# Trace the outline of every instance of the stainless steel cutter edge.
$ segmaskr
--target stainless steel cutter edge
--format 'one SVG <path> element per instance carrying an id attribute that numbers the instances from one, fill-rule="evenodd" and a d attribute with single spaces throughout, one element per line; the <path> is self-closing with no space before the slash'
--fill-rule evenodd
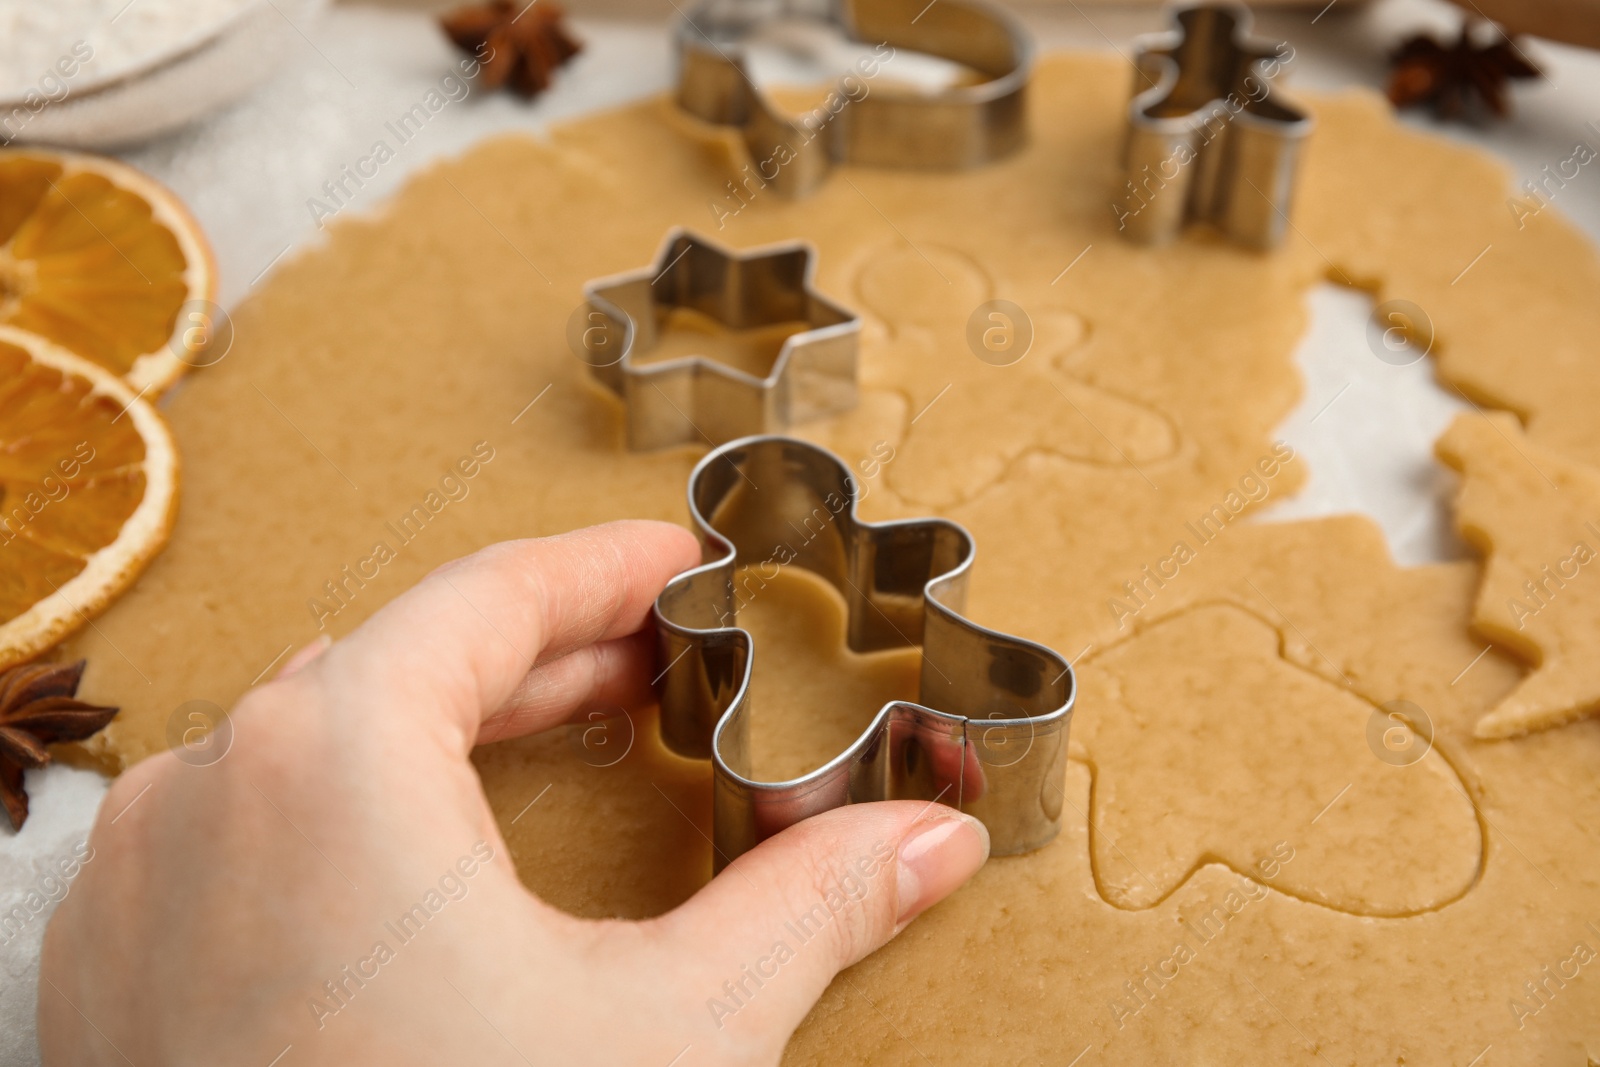
<path id="1" fill-rule="evenodd" d="M 1189 221 L 1211 221 L 1239 245 L 1265 250 L 1280 244 L 1287 228 L 1301 149 L 1315 122 L 1305 111 L 1275 95 L 1263 67 L 1276 56 L 1281 43 L 1253 35 L 1250 9 L 1233 0 L 1176 4 L 1168 10 L 1174 28 L 1134 39 L 1134 90 L 1127 109 L 1128 131 L 1123 154 L 1123 171 L 1128 187 L 1112 205 L 1124 235 L 1139 243 L 1159 243 L 1175 237 Z M 1245 62 L 1248 75 L 1257 78 L 1263 94 L 1232 114 L 1218 130 L 1206 131 L 1230 90 L 1221 88 L 1203 103 L 1182 114 L 1159 118 L 1151 113 L 1174 91 L 1184 71 L 1176 54 L 1189 45 L 1192 32 L 1206 68 L 1213 70 L 1223 49 Z M 1164 172 L 1180 150 L 1187 150 L 1196 161 L 1180 166 L 1173 178 Z M 1203 39 L 1209 18 L 1220 20 L 1226 36 Z M 1148 185 L 1153 170 L 1159 186 L 1146 202 L 1138 187 Z M 1131 191 L 1140 203 L 1127 214 Z"/>
<path id="2" fill-rule="evenodd" d="M 851 408 L 858 400 L 856 377 L 860 316 L 815 290 L 816 250 L 808 241 L 791 241 L 735 251 L 681 227 L 668 231 L 651 266 L 589 281 L 583 290 L 589 309 L 601 315 L 605 326 L 599 343 L 617 356 L 589 362 L 594 376 L 625 403 L 628 447 L 645 451 L 685 443 L 716 445 L 744 435 L 782 430 L 793 424 Z M 764 379 L 698 354 L 641 366 L 633 361 L 653 344 L 658 307 L 696 307 L 732 325 L 760 320 L 763 311 L 802 315 L 812 327 L 788 337 Z M 722 283 L 713 289 L 697 278 L 703 268 L 722 271 Z M 776 277 L 746 277 L 766 265 Z M 668 300 L 657 301 L 657 288 L 666 288 Z"/>
<path id="3" fill-rule="evenodd" d="M 1017 151 L 1027 140 L 1026 92 L 1034 56 L 1032 39 L 1014 15 L 983 0 L 743 0 L 710 0 L 683 16 L 677 31 L 679 62 L 678 105 L 706 122 L 739 128 L 760 184 L 786 196 L 801 197 L 817 189 L 837 161 L 876 166 L 951 169 L 978 166 Z M 869 75 L 863 94 L 845 92 L 849 103 L 827 113 L 790 117 L 775 107 L 752 81 L 740 42 L 764 23 L 787 15 L 830 22 L 854 40 L 869 44 L 920 51 L 961 63 L 988 76 L 982 83 L 952 86 L 929 95 L 873 94 Z"/>
<path id="4" fill-rule="evenodd" d="M 857 486 L 849 468 L 828 449 L 792 438 L 765 434 L 730 442 L 703 457 L 689 478 L 689 511 L 702 540 L 703 564 L 674 578 L 656 600 L 654 616 L 663 671 L 658 683 L 663 741 L 677 754 L 713 761 L 715 866 L 719 869 L 764 839 L 813 814 L 852 802 L 883 799 L 937 799 L 984 821 L 996 856 L 1026 852 L 1048 843 L 1059 830 L 1067 736 L 1077 688 L 1070 663 L 1043 645 L 982 627 L 960 614 L 975 548 L 968 531 L 947 519 L 925 519 L 870 523 L 856 516 Z M 833 584 L 847 602 L 849 646 L 857 651 L 923 645 L 920 701 L 885 704 L 855 741 L 825 765 L 795 779 L 769 783 L 750 776 L 746 749 L 754 639 L 735 624 L 739 599 L 760 593 L 734 584 L 737 567 L 754 564 L 757 576 L 770 566 L 803 566 Z"/>

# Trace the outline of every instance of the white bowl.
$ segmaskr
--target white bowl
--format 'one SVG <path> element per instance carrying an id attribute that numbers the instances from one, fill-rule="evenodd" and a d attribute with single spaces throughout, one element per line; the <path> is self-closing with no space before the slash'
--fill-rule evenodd
<path id="1" fill-rule="evenodd" d="M 22 98 L 0 99 L 0 119 L 11 116 L 10 127 L 0 127 L 0 142 L 8 128 L 14 131 L 12 143 L 49 144 L 69 148 L 100 150 L 127 146 L 165 134 L 237 101 L 276 70 L 291 45 L 305 46 L 300 32 L 325 5 L 327 0 L 254 0 L 235 13 L 137 64 L 105 77 L 76 82 L 67 79 L 68 94 L 32 113 Z"/>

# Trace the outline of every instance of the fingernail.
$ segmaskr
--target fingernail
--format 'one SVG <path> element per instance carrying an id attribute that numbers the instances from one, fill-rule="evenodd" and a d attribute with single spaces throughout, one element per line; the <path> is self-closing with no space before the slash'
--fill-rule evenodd
<path id="1" fill-rule="evenodd" d="M 951 810 L 946 814 L 916 823 L 901 843 L 897 852 L 898 929 L 963 884 L 982 866 L 988 857 L 990 845 L 988 832 L 979 820 Z"/>

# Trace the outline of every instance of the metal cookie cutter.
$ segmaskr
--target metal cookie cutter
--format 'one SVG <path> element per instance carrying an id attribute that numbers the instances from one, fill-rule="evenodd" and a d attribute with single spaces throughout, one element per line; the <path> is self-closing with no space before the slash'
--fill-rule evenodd
<path id="1" fill-rule="evenodd" d="M 1207 3 L 1175 9 L 1173 31 L 1141 37 L 1136 43 L 1136 74 L 1124 154 L 1125 188 L 1113 207 L 1125 235 L 1145 244 L 1171 239 L 1190 220 L 1215 223 L 1232 241 L 1263 250 L 1279 243 L 1286 227 L 1301 146 L 1314 125 L 1307 113 L 1272 96 L 1271 83 L 1287 46 L 1250 36 L 1251 15 L 1242 3 Z"/>
<path id="2" fill-rule="evenodd" d="M 678 105 L 707 122 L 738 127 L 760 180 L 785 196 L 804 196 L 819 186 L 835 163 L 955 170 L 994 161 L 1020 148 L 1026 140 L 1025 93 L 1032 63 L 1032 45 L 1024 28 L 1006 12 L 981 0 L 713 0 L 684 17 L 677 35 L 680 64 Z M 874 92 L 869 81 L 882 70 L 877 61 L 863 61 L 863 79 L 842 80 L 836 92 L 843 103 L 796 117 L 784 114 L 755 86 L 743 55 L 743 40 L 763 25 L 786 16 L 830 22 L 855 41 L 889 48 L 888 64 L 899 47 L 961 63 L 987 77 L 981 83 L 953 86 L 928 96 Z"/>
<path id="3" fill-rule="evenodd" d="M 1068 730 L 1076 693 L 1071 664 L 1045 646 L 983 628 L 960 615 L 975 547 L 967 530 L 942 518 L 871 523 L 856 518 L 857 484 L 842 460 L 819 446 L 781 436 L 756 436 L 728 443 L 706 455 L 689 476 L 689 508 L 702 539 L 704 564 L 673 579 L 654 605 L 661 662 L 669 664 L 659 684 L 662 740 L 681 756 L 712 759 L 714 767 L 714 839 L 717 870 L 773 834 L 810 816 L 852 802 L 888 799 L 941 800 L 984 821 L 996 855 L 1023 853 L 1048 843 L 1058 832 Z M 861 652 L 921 644 L 920 703 L 890 701 L 846 750 L 819 769 L 787 782 L 753 778 L 748 742 L 753 638 L 735 625 L 737 612 L 781 566 L 801 566 L 831 583 L 847 601 L 849 648 Z"/>
<path id="4" fill-rule="evenodd" d="M 669 232 L 652 267 L 588 283 L 585 290 L 592 325 L 582 340 L 594 375 L 625 402 L 629 448 L 643 450 L 699 441 L 715 445 L 743 435 L 785 429 L 789 424 L 852 408 L 857 401 L 856 367 L 860 320 L 855 313 L 819 295 L 812 287 L 816 253 L 809 244 L 797 241 L 736 253 L 681 229 Z M 808 327 L 787 337 L 765 378 L 698 355 L 642 364 L 637 359 L 655 345 L 667 316 L 675 309 L 696 310 L 735 330 L 802 321 Z"/>

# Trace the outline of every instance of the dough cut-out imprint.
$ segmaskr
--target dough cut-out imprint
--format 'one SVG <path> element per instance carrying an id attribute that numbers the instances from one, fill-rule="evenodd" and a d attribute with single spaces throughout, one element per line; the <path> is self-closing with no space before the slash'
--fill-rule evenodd
<path id="1" fill-rule="evenodd" d="M 1463 475 L 1456 501 L 1456 521 L 1462 536 L 1484 553 L 1485 559 L 1472 617 L 1473 632 L 1531 664 L 1531 672 L 1475 724 L 1479 738 L 1502 739 L 1559 726 L 1600 713 L 1600 562 L 1600 471 L 1547 449 L 1526 436 L 1516 417 L 1505 411 L 1459 416 L 1435 445 L 1440 459 Z"/>
<path id="2" fill-rule="evenodd" d="M 966 332 L 972 311 L 1008 289 L 969 252 L 953 245 L 927 242 L 913 250 L 896 243 L 879 246 L 856 264 L 847 290 L 863 314 L 882 323 L 889 335 L 887 358 L 922 370 L 919 380 L 896 383 L 906 397 L 909 419 L 901 428 L 902 451 L 888 475 L 888 482 L 907 503 L 944 512 L 976 499 L 1031 455 L 1053 456 L 1072 463 L 1140 473 L 1176 455 L 1183 443 L 1176 421 L 1156 404 L 1102 385 L 1064 365 L 1068 356 L 1080 350 L 1091 325 L 1071 308 L 1018 295 L 1027 322 L 1003 324 L 1032 335 L 1026 353 L 1006 365 L 990 365 L 966 345 L 947 341 Z M 907 291 L 901 279 L 921 276 L 946 282 Z"/>
<path id="3" fill-rule="evenodd" d="M 1209 864 L 1220 864 L 1277 891 L 1335 911 L 1379 918 L 1400 918 L 1438 910 L 1459 901 L 1479 883 L 1487 849 L 1484 827 L 1458 770 L 1429 733 L 1402 760 L 1373 745 L 1372 724 L 1393 725 L 1390 709 L 1286 656 L 1282 631 L 1251 610 L 1227 601 L 1205 601 L 1142 625 L 1130 637 L 1080 660 L 1079 673 L 1090 709 L 1076 731 L 1093 776 L 1088 823 L 1096 888 L 1105 902 L 1128 911 L 1156 907 Z M 1257 865 L 1281 841 L 1297 857 L 1264 880 Z"/>

